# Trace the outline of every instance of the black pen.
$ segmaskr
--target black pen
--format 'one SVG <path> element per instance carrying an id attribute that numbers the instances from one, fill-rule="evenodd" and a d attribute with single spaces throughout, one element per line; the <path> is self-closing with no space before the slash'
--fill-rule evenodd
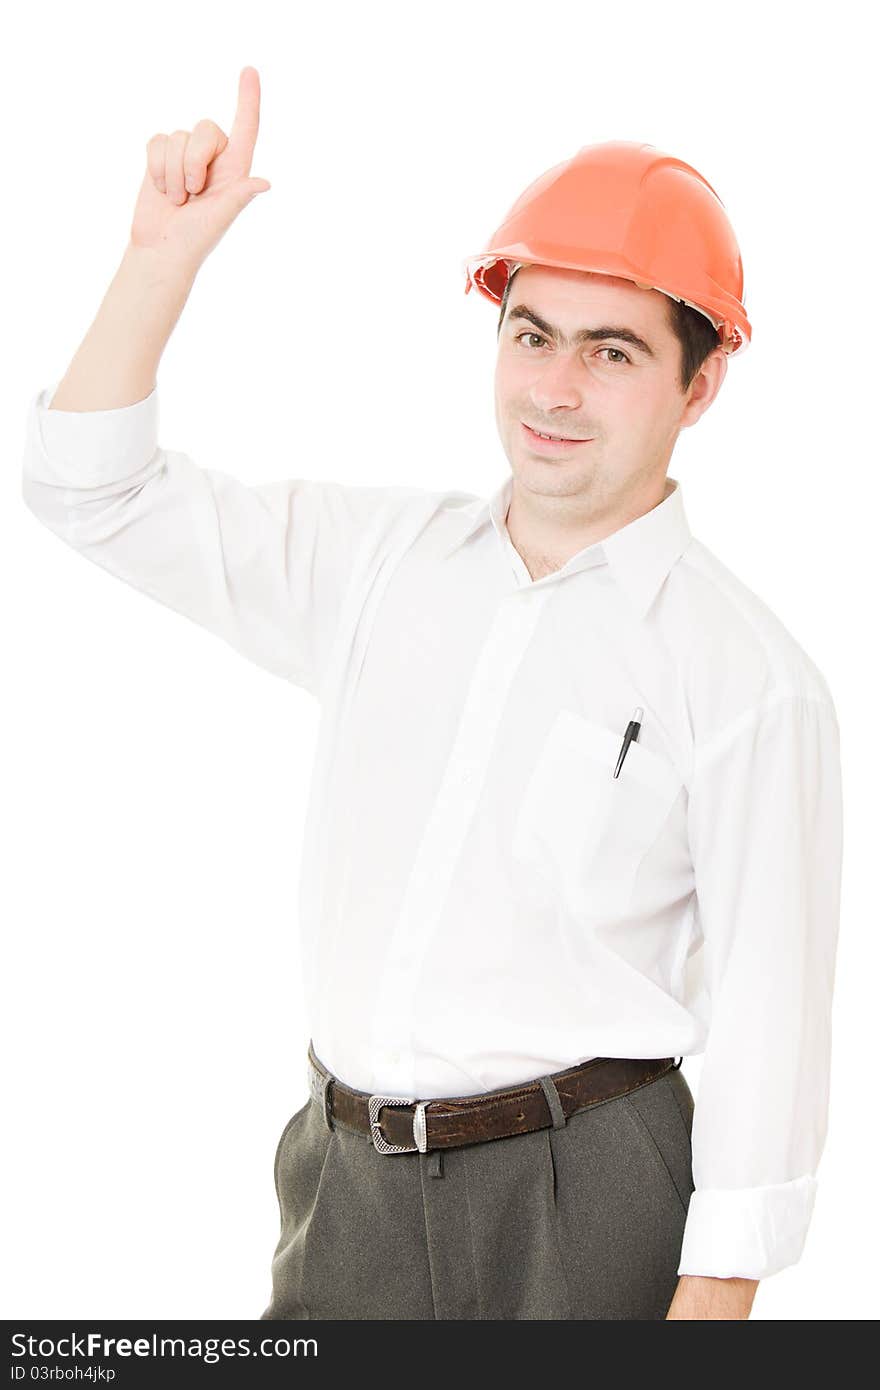
<path id="1" fill-rule="evenodd" d="M 637 739 L 640 728 L 640 723 L 643 712 L 642 707 L 636 707 L 633 718 L 629 723 L 625 732 L 622 745 L 613 777 L 617 777 L 629 746 L 633 739 Z"/>

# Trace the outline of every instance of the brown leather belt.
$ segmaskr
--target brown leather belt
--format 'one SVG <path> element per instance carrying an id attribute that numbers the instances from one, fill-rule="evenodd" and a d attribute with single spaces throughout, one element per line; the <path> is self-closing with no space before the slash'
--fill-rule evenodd
<path id="1" fill-rule="evenodd" d="M 550 1127 L 555 1121 L 547 1089 L 541 1079 L 485 1093 L 420 1101 L 412 1097 L 375 1095 L 349 1087 L 328 1071 L 316 1057 L 310 1040 L 308 1052 L 309 1089 L 313 1098 L 322 1108 L 328 1128 L 337 1123 L 368 1136 L 380 1153 L 424 1152 L 467 1145 Z M 554 1084 L 565 1120 L 575 1113 L 635 1090 L 681 1065 L 672 1057 L 660 1059 L 595 1058 L 545 1077 Z"/>

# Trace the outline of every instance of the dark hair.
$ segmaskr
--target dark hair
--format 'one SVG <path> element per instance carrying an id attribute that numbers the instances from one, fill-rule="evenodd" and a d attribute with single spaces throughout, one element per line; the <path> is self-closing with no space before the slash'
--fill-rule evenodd
<path id="1" fill-rule="evenodd" d="M 702 364 L 708 356 L 720 343 L 718 332 L 707 317 L 684 302 L 664 295 L 667 308 L 667 323 L 680 343 L 680 359 L 679 382 L 682 393 L 686 392 Z M 508 279 L 503 293 L 497 332 L 499 334 L 506 310 L 511 285 L 520 267 L 518 267 Z"/>

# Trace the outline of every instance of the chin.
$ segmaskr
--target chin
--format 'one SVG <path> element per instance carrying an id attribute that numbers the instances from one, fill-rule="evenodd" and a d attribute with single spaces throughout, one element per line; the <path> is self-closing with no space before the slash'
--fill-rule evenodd
<path id="1" fill-rule="evenodd" d="M 586 479 L 593 476 L 595 468 L 586 464 L 583 458 L 576 459 L 562 456 L 554 458 L 544 458 L 527 455 L 520 460 L 519 469 L 524 477 L 531 477 L 537 480 L 549 480 L 555 477 L 568 479 L 577 478 Z"/>

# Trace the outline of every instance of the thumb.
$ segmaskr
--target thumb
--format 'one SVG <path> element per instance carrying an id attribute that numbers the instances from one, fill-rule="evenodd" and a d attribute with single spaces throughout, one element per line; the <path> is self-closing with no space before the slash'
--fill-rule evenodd
<path id="1" fill-rule="evenodd" d="M 272 187 L 268 180 L 256 178 L 247 179 L 250 191 L 250 196 L 255 196 L 262 192 L 267 191 Z"/>
<path id="2" fill-rule="evenodd" d="M 270 189 L 271 185 L 267 180 L 258 178 L 244 178 L 236 183 L 229 191 L 228 197 L 237 214 L 257 195 Z"/>

